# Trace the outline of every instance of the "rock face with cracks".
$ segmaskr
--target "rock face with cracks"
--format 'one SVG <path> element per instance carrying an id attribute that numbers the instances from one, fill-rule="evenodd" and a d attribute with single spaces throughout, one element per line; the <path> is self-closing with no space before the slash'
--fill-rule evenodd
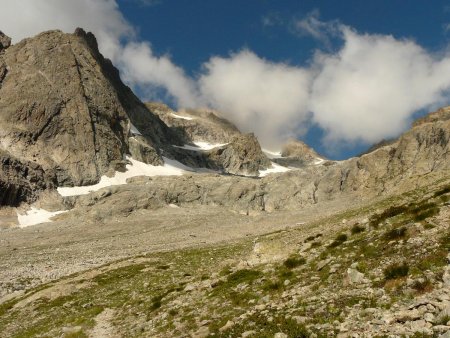
<path id="1" fill-rule="evenodd" d="M 39 187 L 86 185 L 97 183 L 102 175 L 114 172 L 123 160 L 124 156 L 132 151 L 139 154 L 139 159 L 150 164 L 158 165 L 163 163 L 160 153 L 161 144 L 179 143 L 168 127 L 149 111 L 120 79 L 117 69 L 99 53 L 95 36 L 78 28 L 74 34 L 65 34 L 59 31 L 49 31 L 11 46 L 10 39 L 0 33 L 0 148 L 11 156 L 18 167 L 30 172 L 39 167 Z M 2 203 L 14 204 L 33 201 L 40 189 L 33 189 L 34 193 L 19 193 L 11 200 L 12 196 L 4 199 Z M 12 170 L 0 171 L 0 183 L 5 186 L 17 183 L 27 177 L 12 177 Z M 139 142 L 129 141 L 131 125 L 137 126 L 141 134 Z M 22 192 L 29 191 L 23 184 L 16 188 Z"/>

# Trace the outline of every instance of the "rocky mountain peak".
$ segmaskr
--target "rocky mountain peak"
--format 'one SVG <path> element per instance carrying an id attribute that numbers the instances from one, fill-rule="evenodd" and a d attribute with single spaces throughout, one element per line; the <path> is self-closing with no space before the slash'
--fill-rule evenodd
<path id="1" fill-rule="evenodd" d="M 167 140 L 176 137 L 162 121 L 148 110 L 145 106 L 120 79 L 118 70 L 100 54 L 94 35 L 79 28 L 72 34 L 66 34 L 59 31 L 48 31 L 10 46 L 10 40 L 1 34 L 2 47 L 9 46 L 0 53 L 0 147 L 10 158 L 9 162 L 20 163 L 26 167 L 30 161 L 40 168 L 40 182 L 52 182 L 53 186 L 87 185 L 97 183 L 102 175 L 113 173 L 116 169 L 124 167 L 123 161 L 126 154 L 130 154 L 130 139 L 132 126 L 138 128 L 142 137 L 137 148 L 133 143 L 134 154 L 145 148 L 145 159 L 153 164 L 162 164 L 160 153 L 161 144 L 172 143 Z M 0 180 L 11 181 L 0 175 Z M 37 188 L 33 195 L 39 193 Z M 8 173 L 12 175 L 10 167 Z"/>
<path id="2" fill-rule="evenodd" d="M 295 139 L 289 139 L 282 147 L 281 153 L 281 157 L 271 159 L 275 162 L 283 166 L 296 167 L 301 168 L 309 165 L 323 162 L 325 159 L 324 157 L 319 155 L 316 151 L 303 142 L 299 140 Z"/>

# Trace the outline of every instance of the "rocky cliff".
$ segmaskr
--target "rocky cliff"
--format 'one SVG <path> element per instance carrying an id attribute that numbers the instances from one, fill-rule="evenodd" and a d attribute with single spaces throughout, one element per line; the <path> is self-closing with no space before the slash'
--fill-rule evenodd
<path id="1" fill-rule="evenodd" d="M 49 31 L 11 46 L 7 36 L 0 32 L 0 149 L 8 154 L 18 166 L 17 175 L 13 175 L 12 169 L 0 172 L 0 185 L 10 187 L 3 192 L 2 204 L 17 204 L 23 201 L 34 201 L 40 190 L 61 186 L 74 186 L 97 184 L 102 175 L 111 175 L 125 167 L 124 155 L 129 155 L 140 161 L 155 165 L 163 165 L 162 153 L 196 167 L 205 167 L 227 171 L 219 155 L 214 161 L 206 156 L 177 150 L 173 146 L 193 141 L 175 128 L 170 128 L 146 107 L 121 80 L 117 69 L 100 54 L 95 37 L 78 28 L 74 34 L 65 34 L 59 31 Z M 38 183 L 36 189 L 29 189 L 20 183 L 24 181 L 21 172 L 25 170 L 32 171 L 39 167 Z M 8 191 L 19 191 L 22 193 L 8 193 Z M 233 169 L 240 166 L 233 165 Z"/>
<path id="2" fill-rule="evenodd" d="M 155 116 L 150 113 L 147 109 L 120 80 L 118 72 L 109 61 L 103 58 L 98 50 L 95 36 L 78 28 L 75 34 L 64 34 L 58 31 L 47 32 L 9 47 L 2 42 L 3 48 L 7 46 L 0 55 L 1 80 L 0 97 L 0 116 L 1 120 L 0 141 L 1 148 L 6 150 L 22 163 L 31 162 L 42 168 L 45 178 L 58 186 L 71 185 L 83 185 L 96 183 L 102 175 L 115 170 L 129 150 L 130 129 L 132 124 L 140 128 L 147 144 L 154 154 L 145 158 L 154 164 L 162 163 L 159 153 L 159 144 L 170 137 L 170 130 Z"/>
<path id="3" fill-rule="evenodd" d="M 80 214 L 94 214 L 103 218 L 125 216 L 140 209 L 154 209 L 170 204 L 176 204 L 180 206 L 205 205 L 221 206 L 244 213 L 255 211 L 297 210 L 310 207 L 317 204 L 339 201 L 342 208 L 348 207 L 357 201 L 365 200 L 389 194 L 405 192 L 430 183 L 450 175 L 450 120 L 445 117 L 450 108 L 445 108 L 431 115 L 433 120 L 416 125 L 392 144 L 382 147 L 371 153 L 339 162 L 328 161 L 321 164 L 306 166 L 283 173 L 273 174 L 263 178 L 254 178 L 198 174 L 193 174 L 182 179 L 173 177 L 153 179 L 141 178 L 132 179 L 128 185 L 106 188 L 94 194 L 70 199 L 69 203 L 80 208 Z"/>

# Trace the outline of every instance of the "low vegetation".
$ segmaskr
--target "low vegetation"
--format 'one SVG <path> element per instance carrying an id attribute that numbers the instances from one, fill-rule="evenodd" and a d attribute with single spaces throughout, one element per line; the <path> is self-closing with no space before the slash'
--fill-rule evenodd
<path id="1" fill-rule="evenodd" d="M 450 249 L 450 232 L 447 223 L 444 233 L 441 220 L 437 216 L 443 205 L 440 198 L 448 192 L 428 198 L 421 191 L 417 196 L 425 196 L 423 201 L 412 195 L 398 201 L 381 203 L 372 209 L 355 212 L 353 216 L 346 212 L 323 221 L 312 224 L 309 236 L 303 235 L 300 228 L 260 237 L 258 241 L 270 244 L 261 248 L 279 245 L 290 254 L 272 262 L 270 254 L 262 253 L 262 258 L 269 258 L 269 262 L 250 262 L 248 257 L 254 257 L 254 238 L 222 246 L 152 254 L 141 257 L 135 262 L 108 268 L 91 279 L 84 289 L 52 300 L 39 299 L 32 304 L 37 311 L 31 314 L 15 306 L 20 299 L 0 304 L 0 331 L 19 337 L 50 336 L 63 336 L 62 327 L 82 327 L 73 337 L 86 337 L 96 324 L 96 317 L 106 309 L 112 309 L 116 315 L 112 324 L 126 336 L 139 337 L 154 336 L 158 337 L 192 335 L 198 330 L 206 330 L 214 337 L 237 337 L 253 332 L 254 337 L 272 337 L 280 331 L 289 337 L 336 336 L 342 323 L 346 321 L 362 327 L 365 320 L 372 320 L 371 311 L 393 311 L 416 297 L 433 294 L 441 284 L 443 268 L 448 264 L 447 255 Z M 346 287 L 345 280 L 350 267 L 365 277 Z M 413 243 L 417 236 L 432 241 L 433 245 Z M 332 231 L 317 234 L 317 229 L 326 229 L 334 227 Z M 353 321 L 355 312 L 361 315 L 357 322 Z M 368 294 L 364 285 L 374 290 Z M 426 219 L 416 224 L 417 217 Z M 331 244 L 323 247 L 320 241 Z M 21 322 L 22 326 L 17 328 L 16 322 Z"/>
<path id="2" fill-rule="evenodd" d="M 394 264 L 388 266 L 388 267 L 384 269 L 384 276 L 385 280 L 390 280 L 405 277 L 407 276 L 409 271 L 409 267 L 407 263 L 403 263 L 399 264 Z"/>

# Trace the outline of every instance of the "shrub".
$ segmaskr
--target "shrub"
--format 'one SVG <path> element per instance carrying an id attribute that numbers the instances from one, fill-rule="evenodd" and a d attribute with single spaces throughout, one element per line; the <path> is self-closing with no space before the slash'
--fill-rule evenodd
<path id="1" fill-rule="evenodd" d="M 290 256 L 292 257 L 287 258 L 283 263 L 286 268 L 291 269 L 295 268 L 306 263 L 306 259 L 302 257 Z"/>
<path id="2" fill-rule="evenodd" d="M 315 238 L 315 236 L 309 236 L 304 240 L 305 244 L 307 242 L 313 241 Z"/>
<path id="3" fill-rule="evenodd" d="M 388 240 L 394 240 L 402 238 L 404 238 L 406 235 L 407 230 L 406 227 L 402 227 L 398 228 L 395 228 L 390 230 L 385 233 L 384 238 Z"/>
<path id="4" fill-rule="evenodd" d="M 393 264 L 389 266 L 384 270 L 384 274 L 385 280 L 390 280 L 399 278 L 407 276 L 409 271 L 409 266 L 405 263 L 401 263 L 403 264 Z"/>
<path id="5" fill-rule="evenodd" d="M 426 278 L 427 279 L 422 280 L 418 280 L 413 283 L 412 288 L 415 290 L 420 294 L 426 293 L 432 291 L 433 289 L 433 285 L 430 280 Z"/>
<path id="6" fill-rule="evenodd" d="M 158 295 L 160 296 L 156 296 L 152 297 L 152 303 L 150 307 L 150 310 L 154 311 L 161 307 L 162 304 L 161 301 L 163 297 L 164 296 Z"/>
<path id="7" fill-rule="evenodd" d="M 411 215 L 414 221 L 418 222 L 422 221 L 439 213 L 439 208 L 436 203 L 430 202 L 428 203 L 417 204 L 411 207 L 410 212 Z"/>
<path id="8" fill-rule="evenodd" d="M 229 275 L 228 274 L 227 282 L 231 284 L 237 285 L 244 282 L 249 283 L 261 276 L 262 274 L 261 272 L 257 270 L 243 269 L 235 272 Z"/>
<path id="9" fill-rule="evenodd" d="M 447 325 L 447 324 L 450 320 L 450 316 L 448 315 L 444 315 L 439 318 L 438 319 L 437 323 L 435 324 L 440 325 Z"/>
<path id="10" fill-rule="evenodd" d="M 427 222 L 428 223 L 426 223 L 423 225 L 424 229 L 431 229 L 435 228 L 435 225 L 432 224 Z"/>
<path id="11" fill-rule="evenodd" d="M 265 291 L 277 291 L 282 289 L 283 288 L 283 284 L 279 281 L 269 281 L 263 285 L 262 289 Z"/>
<path id="12" fill-rule="evenodd" d="M 309 242 L 321 237 L 322 237 L 322 234 L 320 233 L 314 236 L 315 235 L 312 235 L 307 237 L 304 242 L 307 243 L 305 242 Z"/>
<path id="13" fill-rule="evenodd" d="M 355 235 L 364 231 L 365 231 L 365 228 L 364 227 L 357 224 L 355 224 L 351 229 L 351 234 L 354 235 Z"/>
<path id="14" fill-rule="evenodd" d="M 347 241 L 348 237 L 346 234 L 339 234 L 336 238 L 329 246 L 329 247 L 333 248 L 338 246 Z"/>
<path id="15" fill-rule="evenodd" d="M 446 203 L 446 202 L 450 201 L 450 196 L 448 195 L 444 195 L 446 196 L 440 196 L 440 199 L 442 203 Z"/>
<path id="16" fill-rule="evenodd" d="M 168 313 L 169 313 L 170 316 L 176 316 L 178 314 L 178 310 L 176 309 L 170 309 Z"/>
<path id="17" fill-rule="evenodd" d="M 373 227 L 378 227 L 379 224 L 389 218 L 399 215 L 408 211 L 409 206 L 405 205 L 400 205 L 402 206 L 394 206 L 389 208 L 385 210 L 380 214 L 375 214 L 370 217 L 370 225 Z"/>
<path id="18" fill-rule="evenodd" d="M 321 247 L 320 246 L 322 245 L 321 241 L 316 241 L 312 243 L 311 248 Z"/>

